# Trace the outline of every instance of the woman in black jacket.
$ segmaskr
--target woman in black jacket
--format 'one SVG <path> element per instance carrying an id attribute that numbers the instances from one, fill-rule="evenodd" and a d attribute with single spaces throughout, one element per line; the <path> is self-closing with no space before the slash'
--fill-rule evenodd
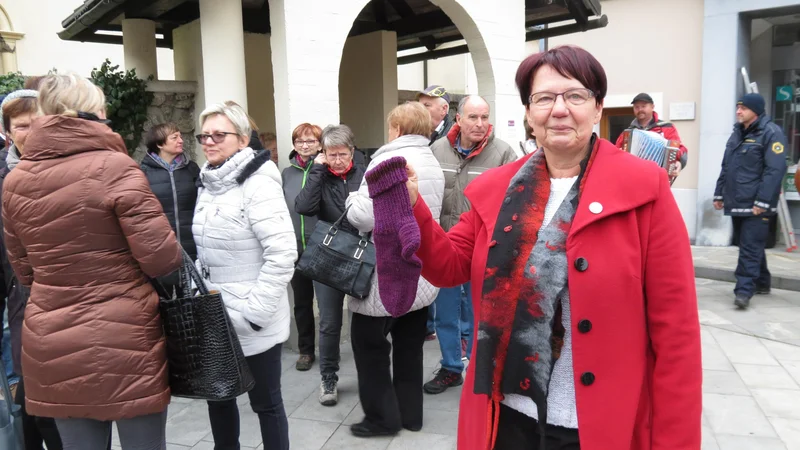
<path id="1" fill-rule="evenodd" d="M 141 162 L 141 168 L 149 181 L 151 189 L 158 199 L 183 249 L 195 260 L 197 251 L 191 230 L 197 196 L 200 167 L 183 153 L 183 141 L 180 131 L 174 123 L 164 123 L 152 127 L 148 132 L 145 139 L 147 154 Z M 177 273 L 160 280 L 170 294 L 177 288 L 178 278 Z"/>
<path id="2" fill-rule="evenodd" d="M 364 169 L 354 164 L 354 137 L 350 128 L 345 125 L 337 125 L 324 128 L 320 140 L 323 151 L 316 158 L 308 176 L 305 186 L 295 199 L 296 212 L 305 216 L 316 216 L 319 220 L 332 223 L 339 219 L 345 212 L 345 202 L 350 193 L 359 190 L 364 174 Z M 340 356 L 340 341 L 342 322 L 342 313 L 345 294 L 328 286 L 315 282 L 314 286 L 320 312 L 319 339 L 321 382 L 319 401 L 323 406 L 334 406 L 338 401 L 338 392 L 337 387 Z M 359 232 L 344 218 L 340 229 L 356 234 Z"/>

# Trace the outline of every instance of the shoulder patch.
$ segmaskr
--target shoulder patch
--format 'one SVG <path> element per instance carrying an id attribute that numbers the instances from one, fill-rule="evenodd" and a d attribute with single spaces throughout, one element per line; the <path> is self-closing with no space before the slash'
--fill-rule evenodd
<path id="1" fill-rule="evenodd" d="M 783 153 L 784 149 L 784 147 L 782 143 L 778 142 L 774 142 L 771 148 L 773 153 L 778 154 L 779 154 Z"/>

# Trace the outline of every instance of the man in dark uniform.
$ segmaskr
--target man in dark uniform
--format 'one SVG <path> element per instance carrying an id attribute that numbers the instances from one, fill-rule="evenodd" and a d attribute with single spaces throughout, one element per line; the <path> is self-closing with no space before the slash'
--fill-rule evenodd
<path id="1" fill-rule="evenodd" d="M 732 216 L 734 226 L 740 229 L 738 265 L 735 274 L 737 281 L 734 291 L 735 295 L 734 305 L 742 309 L 747 308 L 753 294 L 769 294 L 771 281 L 765 254 L 765 248 L 769 230 L 769 217 L 775 215 L 783 178 L 787 169 L 786 158 L 784 152 L 786 139 L 782 131 L 765 113 L 765 100 L 760 94 L 745 94 L 737 104 L 736 113 L 737 123 L 727 144 L 714 196 L 714 206 L 717 210 L 724 209 L 725 214 Z"/>

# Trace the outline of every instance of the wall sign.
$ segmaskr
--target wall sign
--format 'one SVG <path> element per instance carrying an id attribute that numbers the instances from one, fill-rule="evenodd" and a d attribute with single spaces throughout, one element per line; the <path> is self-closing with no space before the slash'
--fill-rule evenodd
<path id="1" fill-rule="evenodd" d="M 783 101 L 791 101 L 792 99 L 793 90 L 791 85 L 785 85 L 781 86 L 776 86 L 776 101 L 780 102 Z"/>
<path id="2" fill-rule="evenodd" d="M 669 121 L 691 120 L 695 120 L 695 102 L 674 102 L 669 104 Z"/>

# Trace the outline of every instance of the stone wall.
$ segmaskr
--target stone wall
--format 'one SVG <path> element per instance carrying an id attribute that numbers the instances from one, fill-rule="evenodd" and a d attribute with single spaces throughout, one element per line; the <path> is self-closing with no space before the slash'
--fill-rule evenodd
<path id="1" fill-rule="evenodd" d="M 198 83 L 189 81 L 153 81 L 148 84 L 148 91 L 153 92 L 154 98 L 152 103 L 148 110 L 148 118 L 144 125 L 143 136 L 155 125 L 167 122 L 175 123 L 182 134 L 184 151 L 192 160 L 197 160 L 198 146 L 194 137 L 197 126 L 195 119 L 195 97 Z M 146 149 L 143 137 L 142 141 L 133 156 L 136 161 L 140 161 L 146 153 Z"/>

